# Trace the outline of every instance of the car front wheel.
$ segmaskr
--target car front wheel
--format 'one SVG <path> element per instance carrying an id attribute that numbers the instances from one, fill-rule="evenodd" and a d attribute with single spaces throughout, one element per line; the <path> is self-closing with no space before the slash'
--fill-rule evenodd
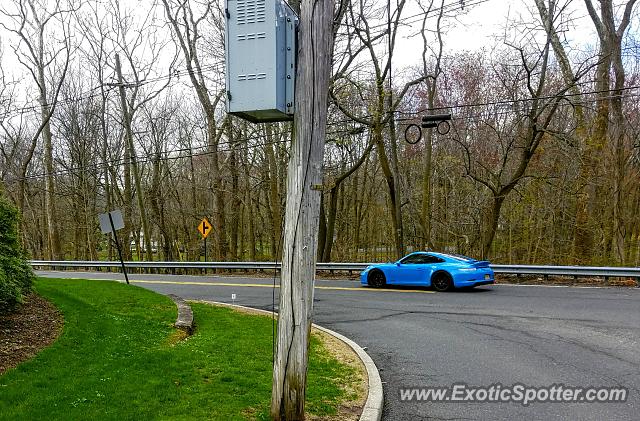
<path id="1" fill-rule="evenodd" d="M 367 279 L 368 285 L 373 287 L 378 288 L 385 286 L 386 282 L 386 278 L 383 272 L 379 270 L 375 270 L 371 272 L 370 272 Z"/>
<path id="2" fill-rule="evenodd" d="M 442 292 L 450 290 L 453 286 L 453 282 L 450 275 L 444 272 L 435 273 L 432 279 L 431 283 L 433 287 L 436 291 Z"/>

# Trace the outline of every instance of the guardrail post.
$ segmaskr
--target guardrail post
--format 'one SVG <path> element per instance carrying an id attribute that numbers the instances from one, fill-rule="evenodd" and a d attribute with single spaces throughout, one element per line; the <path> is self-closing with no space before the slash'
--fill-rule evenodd
<path id="1" fill-rule="evenodd" d="M 605 286 L 608 286 L 609 284 L 609 278 L 608 276 L 604 276 L 604 282 Z"/>

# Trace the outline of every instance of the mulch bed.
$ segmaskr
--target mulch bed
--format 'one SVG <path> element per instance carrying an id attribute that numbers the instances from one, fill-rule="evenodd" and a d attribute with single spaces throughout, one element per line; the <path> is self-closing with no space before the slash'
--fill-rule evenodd
<path id="1" fill-rule="evenodd" d="M 35 293 L 31 293 L 25 298 L 24 303 L 15 312 L 0 316 L 0 374 L 35 356 L 39 351 L 53 343 L 62 331 L 63 318 L 59 311 L 49 302 Z"/>

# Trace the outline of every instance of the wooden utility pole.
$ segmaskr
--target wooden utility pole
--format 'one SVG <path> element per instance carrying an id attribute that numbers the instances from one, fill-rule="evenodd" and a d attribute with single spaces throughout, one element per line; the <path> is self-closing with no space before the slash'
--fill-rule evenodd
<path id="1" fill-rule="evenodd" d="M 117 53 L 115 57 L 116 65 L 116 69 L 123 116 L 123 121 L 125 129 L 125 136 L 127 144 L 127 149 L 129 149 L 129 155 L 134 175 L 134 179 L 136 190 L 136 194 L 141 217 L 147 260 L 152 261 L 150 232 L 148 226 L 142 194 L 141 182 L 139 173 L 133 141 L 133 137 L 131 125 L 132 116 L 129 112 L 129 107 L 127 103 L 126 98 L 119 56 Z M 126 233 L 127 236 L 126 241 L 128 246 L 128 237 L 129 233 Z"/>
<path id="2" fill-rule="evenodd" d="M 312 313 L 319 216 L 322 184 L 322 169 L 326 129 L 328 88 L 330 76 L 333 39 L 332 29 L 334 6 L 333 0 L 301 0 L 298 40 L 298 60 L 296 77 L 295 100 L 294 137 L 288 169 L 285 221 L 278 323 L 277 349 L 274 361 L 271 415 L 274 420 L 303 420 L 305 399 L 309 341 Z"/>

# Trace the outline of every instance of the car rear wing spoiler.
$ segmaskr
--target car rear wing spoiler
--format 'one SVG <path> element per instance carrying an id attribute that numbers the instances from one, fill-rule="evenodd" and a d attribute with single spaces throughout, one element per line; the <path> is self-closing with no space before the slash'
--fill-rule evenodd
<path id="1" fill-rule="evenodd" d="M 471 264 L 473 267 L 480 268 L 490 267 L 490 262 L 488 261 L 476 261 Z"/>

